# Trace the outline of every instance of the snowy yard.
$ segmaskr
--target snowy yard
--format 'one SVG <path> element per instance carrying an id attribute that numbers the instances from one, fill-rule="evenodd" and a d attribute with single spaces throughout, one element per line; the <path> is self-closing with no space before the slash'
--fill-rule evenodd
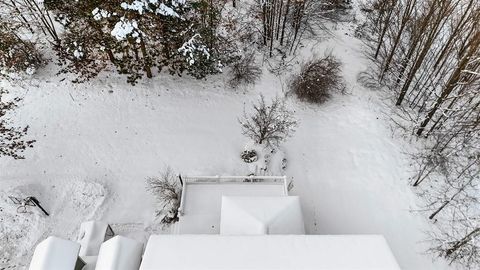
<path id="1" fill-rule="evenodd" d="M 144 242 L 150 233 L 169 233 L 168 229 L 163 231 L 155 217 L 155 200 L 146 189 L 145 178 L 159 175 L 168 165 L 177 173 L 193 175 L 247 175 L 250 169 L 239 156 L 248 140 L 242 135 L 238 119 L 245 107 L 257 99 L 260 93 L 268 97 L 284 94 L 288 77 L 276 77 L 264 67 L 262 78 L 255 86 L 234 91 L 225 86 L 225 76 L 221 74 L 198 80 L 186 76 L 178 77 L 162 74 L 133 86 L 126 83 L 124 77 L 111 73 L 82 84 L 72 84 L 66 75 L 57 76 L 46 67 L 32 79 L 13 88 L 11 94 L 24 97 L 13 117 L 17 125 L 30 125 L 28 137 L 37 140 L 33 148 L 26 151 L 23 161 L 0 156 L 0 269 L 22 269 L 27 266 L 34 246 L 49 234 L 75 240 L 81 222 L 95 218 L 110 223 L 116 232 L 136 238 Z M 438 270 L 455 268 L 425 252 L 428 247 L 424 234 L 431 226 L 424 217 L 417 213 L 417 198 L 409 186 L 411 171 L 408 153 L 415 152 L 415 144 L 400 137 L 388 114 L 392 113 L 385 103 L 382 93 L 367 89 L 357 82 L 357 76 L 370 65 L 362 53 L 362 42 L 353 36 L 355 24 L 342 23 L 332 28 L 333 36 L 301 48 L 301 55 L 323 55 L 325 50 L 330 50 L 341 60 L 348 93 L 335 95 L 322 106 L 312 106 L 289 97 L 288 105 L 295 110 L 299 123 L 296 133 L 281 146 L 288 160 L 285 173 L 294 185 L 289 194 L 300 196 L 307 234 L 383 234 L 403 270 Z M 51 215 L 47 217 L 36 211 L 19 215 L 7 196 L 16 194 L 20 196 L 35 195 Z M 7 81 L 0 81 L 0 86 L 8 86 Z"/>

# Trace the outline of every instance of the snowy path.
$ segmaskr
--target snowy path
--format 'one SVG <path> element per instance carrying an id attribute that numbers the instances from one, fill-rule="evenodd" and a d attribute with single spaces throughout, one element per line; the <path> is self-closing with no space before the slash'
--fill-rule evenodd
<path id="1" fill-rule="evenodd" d="M 75 181 L 95 181 L 105 186 L 107 197 L 94 215 L 112 223 L 151 224 L 154 210 L 153 198 L 145 191 L 145 177 L 157 175 L 168 164 L 176 171 L 191 174 L 246 174 L 247 168 L 238 157 L 246 141 L 241 134 L 237 119 L 242 112 L 244 104 L 256 99 L 260 91 L 270 97 L 281 90 L 281 83 L 272 75 L 264 72 L 263 80 L 246 94 L 233 92 L 223 88 L 223 77 L 214 77 L 204 81 L 166 76 L 161 76 L 133 87 L 123 83 L 124 78 L 113 77 L 75 86 L 55 79 L 41 81 L 37 87 L 29 87 L 24 100 L 15 117 L 18 121 L 32 126 L 29 135 L 38 140 L 34 148 L 27 152 L 25 160 L 16 161 L 0 157 L 0 187 L 13 186 L 12 182 L 23 179 L 35 182 L 69 186 Z M 314 51 L 320 52 L 329 47 L 344 61 L 344 71 L 351 94 L 344 96 L 335 96 L 330 102 L 317 108 L 293 101 L 300 124 L 295 135 L 284 145 L 288 159 L 287 175 L 295 180 L 292 193 L 301 197 L 308 233 L 324 234 L 356 234 L 365 233 L 384 234 L 403 270 L 430 270 L 449 269 L 439 263 L 432 263 L 429 256 L 420 254 L 426 247 L 422 245 L 423 231 L 429 229 L 425 218 L 411 213 L 415 199 L 407 184 L 408 163 L 403 152 L 408 150 L 408 146 L 391 135 L 388 121 L 382 114 L 383 106 L 374 92 L 362 88 L 356 84 L 356 75 L 366 67 L 359 50 L 359 41 L 343 33 L 352 31 L 348 27 L 334 31 L 338 37 L 317 45 Z M 54 219 L 58 222 L 75 214 L 66 209 Z"/>

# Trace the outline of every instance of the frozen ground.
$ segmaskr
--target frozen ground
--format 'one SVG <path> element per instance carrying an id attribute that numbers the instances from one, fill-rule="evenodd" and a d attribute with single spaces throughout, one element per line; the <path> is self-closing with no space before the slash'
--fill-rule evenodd
<path id="1" fill-rule="evenodd" d="M 31 253 L 38 240 L 50 234 L 74 239 L 81 222 L 95 217 L 117 225 L 118 232 L 144 239 L 149 232 L 160 232 L 154 221 L 154 200 L 145 189 L 145 177 L 158 175 L 167 164 L 177 172 L 195 175 L 246 175 L 249 167 L 238 157 L 247 141 L 241 134 L 237 118 L 242 112 L 244 106 L 257 98 L 260 92 L 269 97 L 282 92 L 287 77 L 277 78 L 265 71 L 262 79 L 254 88 L 236 92 L 226 88 L 223 75 L 212 77 L 205 81 L 161 75 L 151 80 L 145 80 L 133 87 L 124 83 L 125 79 L 116 76 L 99 78 L 89 83 L 74 85 L 46 70 L 24 85 L 24 89 L 17 87 L 14 93 L 25 98 L 13 116 L 19 125 L 30 124 L 29 136 L 37 140 L 34 147 L 27 152 L 25 161 L 0 158 L 0 210 L 1 268 L 11 266 L 16 270 L 28 264 Z M 312 106 L 291 100 L 301 124 L 294 136 L 282 146 L 289 163 L 285 173 L 293 180 L 294 187 L 291 194 L 300 196 L 304 213 L 307 232 L 314 234 L 384 234 L 403 270 L 434 270 L 449 269 L 443 262 L 432 262 L 431 256 L 422 254 L 426 247 L 423 232 L 429 228 L 426 218 L 410 211 L 415 208 L 415 198 L 408 185 L 409 168 L 406 153 L 412 151 L 412 146 L 393 136 L 391 124 L 385 115 L 388 111 L 376 93 L 362 87 L 355 82 L 359 72 L 365 70 L 368 64 L 361 54 L 361 42 L 352 37 L 354 25 L 342 24 L 332 31 L 336 36 L 319 44 L 302 48 L 302 55 L 321 54 L 328 47 L 343 61 L 343 69 L 350 94 L 337 95 L 324 105 Z M 5 196 L 13 194 L 36 195 L 52 215 L 46 218 L 39 213 L 18 214 Z"/>

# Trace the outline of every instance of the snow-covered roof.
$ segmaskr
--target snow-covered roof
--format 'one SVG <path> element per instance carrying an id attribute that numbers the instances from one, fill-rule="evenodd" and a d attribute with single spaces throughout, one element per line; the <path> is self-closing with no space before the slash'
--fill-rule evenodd
<path id="1" fill-rule="evenodd" d="M 77 241 L 79 242 L 81 246 L 79 256 L 94 256 L 98 255 L 101 245 L 104 241 L 106 232 L 107 232 L 108 224 L 100 221 L 88 221 L 82 223 L 80 227 L 79 236 Z"/>
<path id="2" fill-rule="evenodd" d="M 77 261 L 80 248 L 80 244 L 73 241 L 66 240 L 53 236 L 51 236 L 39 243 L 35 249 L 30 265 L 29 270 L 74 270 Z"/>
<path id="3" fill-rule="evenodd" d="M 305 234 L 304 223 L 299 198 L 295 196 L 261 197 L 248 197 L 222 196 L 220 234 L 231 235 L 271 234 Z"/>
<path id="4" fill-rule="evenodd" d="M 368 270 L 401 270 L 382 235 L 264 235 L 236 236 L 214 235 L 152 235 L 147 244 L 140 270 L 166 270 L 189 269 L 201 270 L 214 269 L 228 270 L 232 269 L 253 270 L 303 270 L 307 269 L 324 270 L 345 270 L 349 269 Z"/>
<path id="5" fill-rule="evenodd" d="M 96 270 L 138 270 L 140 263 L 142 255 L 143 249 L 143 244 L 136 241 L 122 236 L 115 236 L 109 240 L 104 242 L 101 246 L 97 260 L 96 265 Z"/>

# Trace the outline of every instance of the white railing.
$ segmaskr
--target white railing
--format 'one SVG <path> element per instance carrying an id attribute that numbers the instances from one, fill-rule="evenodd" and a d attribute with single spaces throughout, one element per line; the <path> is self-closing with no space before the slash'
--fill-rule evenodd
<path id="1" fill-rule="evenodd" d="M 183 215 L 185 194 L 186 194 L 186 188 L 187 184 L 200 184 L 237 183 L 253 184 L 262 183 L 275 183 L 283 185 L 284 193 L 288 197 L 288 187 L 287 176 L 259 176 L 255 175 L 247 176 L 218 176 L 220 175 L 212 176 L 188 176 L 178 175 L 178 176 L 182 183 L 182 189 L 180 205 L 178 209 L 179 216 Z"/>

